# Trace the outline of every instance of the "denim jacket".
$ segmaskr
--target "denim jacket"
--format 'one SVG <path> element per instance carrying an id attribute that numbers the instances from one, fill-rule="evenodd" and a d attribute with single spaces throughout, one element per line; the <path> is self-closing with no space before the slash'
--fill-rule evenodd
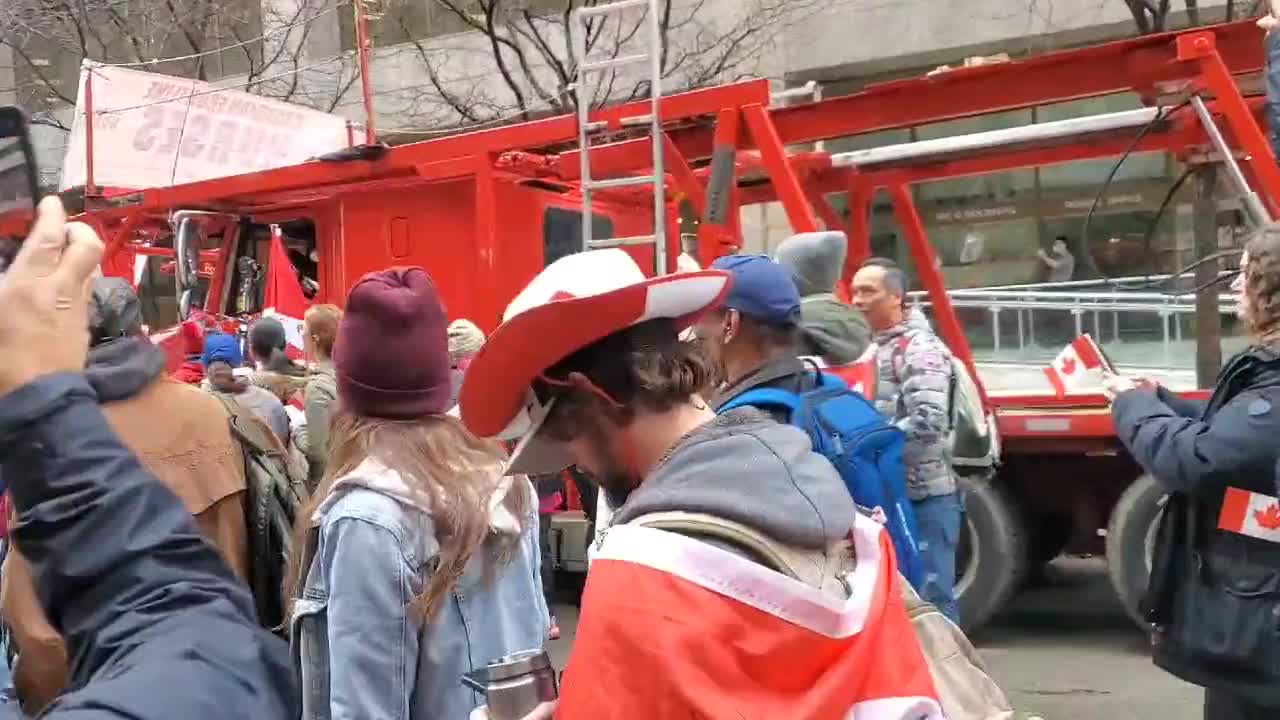
<path id="1" fill-rule="evenodd" d="M 484 699 L 460 683 L 463 675 L 505 654 L 544 646 L 550 617 L 541 588 L 535 500 L 523 522 L 521 542 L 509 563 L 487 573 L 483 553 L 477 553 L 429 625 L 424 625 L 410 604 L 423 592 L 439 550 L 431 516 L 385 492 L 356 483 L 325 504 L 317 514 L 311 540 L 312 559 L 291 616 L 290 639 L 295 660 L 301 671 L 304 720 L 464 720 Z M 352 475 L 376 473 L 378 483 L 402 484 L 399 475 L 366 460 Z"/>

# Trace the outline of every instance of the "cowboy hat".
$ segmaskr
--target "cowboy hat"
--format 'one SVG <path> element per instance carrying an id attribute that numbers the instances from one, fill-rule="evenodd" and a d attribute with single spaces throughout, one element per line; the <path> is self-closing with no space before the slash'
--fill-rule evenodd
<path id="1" fill-rule="evenodd" d="M 643 322 L 660 318 L 673 319 L 677 333 L 692 324 L 707 310 L 719 304 L 732 283 L 728 273 L 715 270 L 687 272 L 647 279 L 633 259 L 623 250 L 615 248 L 578 253 L 561 258 L 544 268 L 507 307 L 503 320 L 469 366 L 458 401 L 462 420 L 476 436 L 519 440 L 506 470 L 510 473 L 540 474 L 559 471 L 572 464 L 563 445 L 537 437 L 555 398 L 543 404 L 532 391 L 532 383 L 544 371 L 571 354 L 614 333 Z"/>

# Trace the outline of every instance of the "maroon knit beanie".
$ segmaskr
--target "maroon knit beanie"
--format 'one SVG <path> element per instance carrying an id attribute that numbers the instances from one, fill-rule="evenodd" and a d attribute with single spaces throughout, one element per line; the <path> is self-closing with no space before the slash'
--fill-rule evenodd
<path id="1" fill-rule="evenodd" d="M 450 361 L 448 349 L 446 312 L 433 281 L 420 267 L 399 267 L 365 275 L 357 282 L 348 295 L 333 354 L 339 401 L 345 409 L 358 415 L 394 419 L 410 419 L 432 414 L 442 414 L 448 410 L 451 393 Z"/>

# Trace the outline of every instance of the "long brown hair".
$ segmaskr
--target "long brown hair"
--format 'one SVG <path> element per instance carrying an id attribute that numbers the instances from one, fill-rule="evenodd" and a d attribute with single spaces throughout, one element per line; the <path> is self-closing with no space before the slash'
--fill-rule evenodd
<path id="1" fill-rule="evenodd" d="M 438 415 L 403 421 L 358 416 L 340 411 L 333 417 L 324 477 L 294 523 L 292 552 L 287 564 L 284 601 L 288 612 L 301 592 L 310 558 L 305 557 L 312 515 L 330 493 L 336 480 L 353 471 L 369 457 L 400 473 L 413 492 L 421 494 L 430 510 L 440 551 L 424 592 L 412 602 L 423 619 L 431 619 L 459 580 L 472 556 L 482 548 L 488 551 L 486 572 L 509 561 L 520 543 L 519 537 L 490 532 L 490 500 L 497 487 L 507 453 L 500 443 L 474 437 L 456 418 Z M 502 502 L 523 525 L 533 508 L 526 480 L 518 476 Z"/>
<path id="2" fill-rule="evenodd" d="M 1248 299 L 1249 311 L 1246 320 L 1254 342 L 1264 345 L 1280 342 L 1280 226 L 1273 225 L 1258 230 L 1246 244 L 1247 261 L 1241 269 L 1244 280 L 1244 291 Z"/>

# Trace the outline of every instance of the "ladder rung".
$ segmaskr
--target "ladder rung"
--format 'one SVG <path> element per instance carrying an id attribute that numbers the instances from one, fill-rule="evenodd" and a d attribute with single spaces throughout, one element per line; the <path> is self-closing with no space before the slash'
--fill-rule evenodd
<path id="1" fill-rule="evenodd" d="M 616 0 L 615 2 L 591 7 L 580 8 L 578 11 L 580 17 L 588 17 L 602 15 L 627 9 L 647 5 L 651 0 Z"/>
<path id="2" fill-rule="evenodd" d="M 584 182 L 583 186 L 588 189 L 602 189 L 617 188 L 655 183 L 655 177 L 652 175 L 644 176 L 630 176 L 599 180 L 592 180 Z"/>
<path id="3" fill-rule="evenodd" d="M 602 239 L 593 239 L 587 243 L 589 249 L 597 249 L 630 246 L 636 246 L 653 244 L 657 241 L 654 235 L 645 235 L 641 236 L 636 236 Z"/>
<path id="4" fill-rule="evenodd" d="M 613 67 L 635 63 L 643 62 L 651 58 L 647 53 L 636 54 L 623 56 L 590 62 L 585 62 L 579 65 L 579 72 L 587 72 L 604 70 Z"/>
<path id="5" fill-rule="evenodd" d="M 608 129 L 608 125 L 607 121 L 591 121 L 583 125 L 584 131 L 591 132 Z"/>
<path id="6" fill-rule="evenodd" d="M 647 115 L 633 116 L 621 119 L 619 124 L 625 127 L 647 125 L 651 123 L 653 119 L 653 114 L 645 114 Z"/>

